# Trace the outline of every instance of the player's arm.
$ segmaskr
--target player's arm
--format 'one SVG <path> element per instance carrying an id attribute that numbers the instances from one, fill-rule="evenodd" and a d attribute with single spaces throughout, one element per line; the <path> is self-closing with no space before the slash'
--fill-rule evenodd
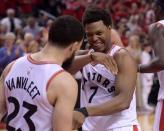
<path id="1" fill-rule="evenodd" d="M 113 57 L 111 57 L 108 55 L 103 53 L 97 52 L 91 52 L 93 53 L 89 53 L 84 55 L 75 56 L 74 62 L 73 60 L 71 67 L 67 70 L 72 74 L 74 74 L 83 68 L 83 66 L 84 66 L 89 63 L 92 62 L 94 62 L 102 64 L 107 68 L 110 70 L 111 70 L 112 73 L 117 74 L 118 69 L 117 66 L 117 65 Z"/>
<path id="2" fill-rule="evenodd" d="M 132 99 L 135 87 L 137 74 L 137 69 L 136 64 L 132 58 L 126 50 L 121 49 L 120 51 L 116 53 L 114 57 L 115 59 L 119 70 L 118 74 L 116 78 L 116 86 L 115 84 L 116 91 L 116 96 L 112 99 L 102 104 L 95 106 L 86 107 L 89 116 L 94 116 L 109 115 L 113 113 L 118 112 L 125 109 L 129 108 L 130 103 Z"/>
<path id="3" fill-rule="evenodd" d="M 53 130 L 58 131 L 72 131 L 72 123 L 73 113 L 74 107 L 76 102 L 78 85 L 77 84 L 73 77 L 68 73 L 66 72 L 62 72 L 55 77 L 50 84 L 48 91 L 48 98 L 50 102 L 54 107 L 53 122 Z"/>
<path id="4" fill-rule="evenodd" d="M 151 61 L 149 64 L 141 65 L 139 65 L 138 70 L 139 72 L 144 73 L 150 73 L 157 72 L 161 70 L 164 70 L 164 42 L 163 44 L 164 40 L 164 27 L 163 25 L 159 23 L 154 23 L 156 24 L 151 25 L 149 29 L 149 36 L 150 42 L 152 45 L 155 55 L 155 56 Z"/>
<path id="5" fill-rule="evenodd" d="M 80 55 L 76 55 L 69 69 L 66 70 L 72 74 L 74 74 L 81 70 L 84 66 L 91 62 L 92 62 L 91 54 L 87 53 L 88 54 Z"/>
<path id="6" fill-rule="evenodd" d="M 116 53 L 114 57 L 118 66 L 119 71 L 117 76 L 116 77 L 116 82 L 115 86 L 116 92 L 115 97 L 107 102 L 104 103 L 97 106 L 86 107 L 89 114 L 89 116 L 93 116 L 108 115 L 118 112 L 125 109 L 129 108 L 131 101 L 132 100 L 135 88 L 137 75 L 137 68 L 136 64 L 132 58 L 126 50 L 122 49 Z"/>
<path id="7" fill-rule="evenodd" d="M 75 111 L 74 116 L 74 121 L 76 121 L 74 127 L 75 129 L 79 127 L 81 127 L 86 116 L 101 116 L 110 115 L 112 114 L 128 108 L 129 108 L 131 101 L 132 100 L 135 88 L 137 75 L 137 67 L 135 62 L 133 59 L 126 50 L 122 49 L 120 51 L 116 53 L 114 57 L 116 61 L 118 68 L 119 71 L 117 76 L 116 77 L 116 82 L 115 86 L 116 92 L 115 97 L 114 97 L 110 100 L 102 104 L 97 105 L 95 106 L 91 106 L 78 109 L 78 111 Z"/>
<path id="8" fill-rule="evenodd" d="M 4 89 L 4 80 L 6 76 L 10 70 L 15 61 L 14 61 L 9 64 L 7 66 L 4 70 L 1 76 L 0 77 L 0 121 L 2 121 L 2 120 L 6 114 L 7 113 L 6 106 L 5 94 Z"/>
<path id="9" fill-rule="evenodd" d="M 3 73 L 0 78 L 0 121 L 2 121 L 2 119 L 6 112 L 6 105 L 5 101 L 4 88 L 3 80 L 4 81 Z"/>

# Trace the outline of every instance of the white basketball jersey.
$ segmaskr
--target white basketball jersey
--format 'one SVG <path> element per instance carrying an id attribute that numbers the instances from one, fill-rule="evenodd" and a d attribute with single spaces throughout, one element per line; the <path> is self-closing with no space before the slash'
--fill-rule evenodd
<path id="1" fill-rule="evenodd" d="M 115 75 L 112 74 L 104 65 L 98 64 L 94 66 L 90 64 L 88 64 L 83 68 L 82 73 L 82 78 L 81 97 L 81 107 L 84 107 L 94 105 L 98 105 L 107 101 L 112 100 L 113 97 L 115 97 Z M 117 113 L 111 114 L 113 115 L 104 116 L 88 117 L 85 121 L 83 125 L 83 130 L 88 131 L 106 131 L 110 129 L 126 126 L 133 125 L 138 125 L 136 113 L 136 102 L 135 95 L 134 95 L 130 105 L 129 109 L 121 111 Z M 117 51 L 121 49 L 121 47 L 114 45 L 113 46 L 111 50 L 108 54 L 112 57 Z"/>
<path id="2" fill-rule="evenodd" d="M 164 99 L 164 70 L 163 70 L 159 72 L 158 73 L 158 77 L 160 85 L 158 96 L 158 100 Z M 164 20 L 160 20 L 162 21 L 157 21 L 160 23 L 164 25 Z"/>
<path id="3" fill-rule="evenodd" d="M 52 120 L 53 108 L 48 101 L 47 96 L 47 89 L 49 82 L 54 75 L 59 72 L 63 70 L 61 66 L 58 65 L 53 63 L 37 62 L 30 57 L 30 54 L 29 56 L 25 56 L 20 58 L 15 62 L 7 76 L 6 75 L 4 86 L 5 84 L 5 93 L 8 113 L 7 122 L 7 130 L 12 131 L 52 131 Z"/>

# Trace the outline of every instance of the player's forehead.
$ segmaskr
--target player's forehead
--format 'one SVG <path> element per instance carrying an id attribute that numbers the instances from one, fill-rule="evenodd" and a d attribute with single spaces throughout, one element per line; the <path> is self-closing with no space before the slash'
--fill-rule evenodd
<path id="1" fill-rule="evenodd" d="M 85 25 L 85 32 L 88 33 L 94 33 L 98 31 L 103 31 L 107 29 L 107 26 L 104 24 L 102 20 L 94 22 L 93 22 Z"/>

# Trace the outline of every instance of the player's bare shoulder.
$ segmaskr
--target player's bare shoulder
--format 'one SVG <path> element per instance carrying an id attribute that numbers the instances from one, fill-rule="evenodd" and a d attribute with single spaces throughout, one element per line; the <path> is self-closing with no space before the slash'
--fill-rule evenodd
<path id="1" fill-rule="evenodd" d="M 155 40 L 161 36 L 161 35 L 164 36 L 164 25 L 158 22 L 154 23 L 149 26 L 149 35 L 152 40 L 154 39 Z"/>
<path id="2" fill-rule="evenodd" d="M 137 66 L 136 62 L 128 50 L 124 48 L 120 48 L 114 55 L 115 56 L 113 56 L 118 66 L 118 70 L 122 70 L 126 69 L 130 68 L 129 69 L 133 68 L 133 70 L 137 70 Z"/>
<path id="3" fill-rule="evenodd" d="M 62 84 L 70 85 L 71 84 L 76 84 L 76 82 L 74 78 L 69 72 L 65 71 L 64 70 L 61 74 L 60 72 L 60 76 L 59 74 L 57 80 L 59 80 L 61 83 Z M 62 81 L 63 82 L 61 82 L 61 81 Z"/>
<path id="4" fill-rule="evenodd" d="M 133 60 L 132 56 L 128 50 L 124 48 L 120 48 L 114 55 L 115 56 L 113 56 L 115 60 L 119 60 L 119 58 L 122 62 L 124 59 L 124 58 L 128 58 L 132 60 L 133 62 L 134 58 Z"/>
<path id="5" fill-rule="evenodd" d="M 50 84 L 48 88 L 53 88 L 54 89 L 60 87 L 60 90 L 62 90 L 62 88 L 69 88 L 73 87 L 77 85 L 77 83 L 71 74 L 66 71 L 61 71 L 63 72 L 58 73 L 53 79 Z"/>
<path id="6" fill-rule="evenodd" d="M 62 71 L 59 73 L 54 77 L 52 79 L 48 87 L 47 94 L 49 102 L 53 105 L 54 105 L 54 100 L 58 97 L 63 95 L 64 94 L 72 94 L 73 96 L 74 91 L 76 94 L 77 90 L 77 83 L 76 81 L 71 74 L 65 71 Z"/>

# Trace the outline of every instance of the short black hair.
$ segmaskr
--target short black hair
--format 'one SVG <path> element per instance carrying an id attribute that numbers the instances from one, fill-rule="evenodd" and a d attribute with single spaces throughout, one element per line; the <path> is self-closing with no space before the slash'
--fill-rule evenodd
<path id="1" fill-rule="evenodd" d="M 49 39 L 49 41 L 52 45 L 64 48 L 69 46 L 72 43 L 78 41 L 78 42 L 82 40 L 84 36 L 84 29 L 82 25 L 75 17 L 67 15 L 62 15 L 64 16 L 59 16 L 53 23 L 51 27 L 50 26 L 48 41 Z"/>
<path id="2" fill-rule="evenodd" d="M 155 2 L 156 6 L 158 6 L 163 12 L 164 10 L 164 0 L 155 0 Z"/>
<path id="3" fill-rule="evenodd" d="M 89 6 L 85 11 L 83 15 L 83 19 L 82 19 L 84 27 L 86 24 L 89 24 L 93 22 L 98 22 L 96 21 L 102 20 L 105 25 L 108 26 L 112 26 L 112 19 L 109 12 L 107 10 L 100 8 L 96 6 Z"/>

